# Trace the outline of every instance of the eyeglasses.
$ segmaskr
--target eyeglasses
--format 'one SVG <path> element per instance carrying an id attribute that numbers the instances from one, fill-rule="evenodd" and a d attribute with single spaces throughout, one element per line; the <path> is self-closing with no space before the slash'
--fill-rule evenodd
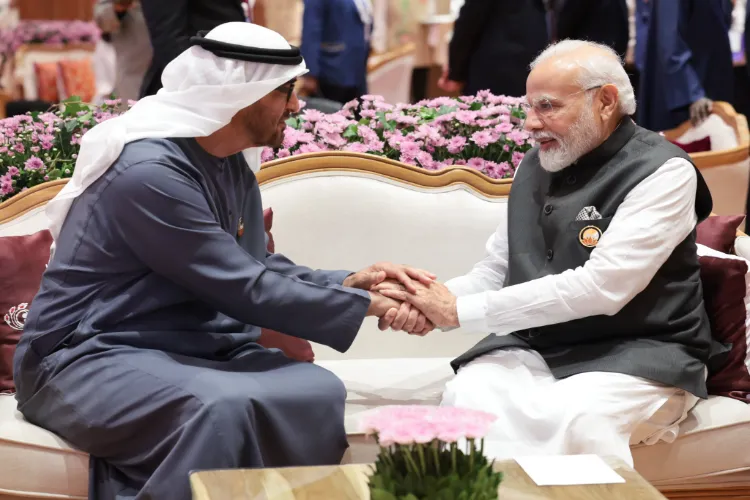
<path id="1" fill-rule="evenodd" d="M 603 87 L 605 85 L 597 85 L 577 91 L 557 99 L 552 99 L 548 97 L 544 97 L 531 101 L 533 102 L 522 103 L 521 106 L 527 116 L 524 122 L 528 119 L 529 114 L 533 110 L 537 117 L 543 120 L 553 118 L 565 105 L 561 101 L 579 94 Z"/>
<path id="2" fill-rule="evenodd" d="M 277 87 L 275 90 L 282 93 L 285 93 L 287 102 L 289 102 L 294 91 L 297 83 L 297 78 L 281 86 Z"/>

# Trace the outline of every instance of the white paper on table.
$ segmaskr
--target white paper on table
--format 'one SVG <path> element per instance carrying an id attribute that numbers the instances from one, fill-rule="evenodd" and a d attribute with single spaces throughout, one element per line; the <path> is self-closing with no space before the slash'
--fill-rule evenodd
<path id="1" fill-rule="evenodd" d="M 538 486 L 573 485 L 625 483 L 624 479 L 609 466 L 598 455 L 563 455 L 561 456 L 537 456 L 521 457 L 514 459 Z"/>

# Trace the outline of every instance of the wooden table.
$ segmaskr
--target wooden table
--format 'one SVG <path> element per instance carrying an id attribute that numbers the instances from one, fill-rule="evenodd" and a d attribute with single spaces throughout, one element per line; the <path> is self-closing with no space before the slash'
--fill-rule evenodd
<path id="1" fill-rule="evenodd" d="M 370 498 L 367 483 L 370 465 L 350 464 L 338 466 L 316 467 L 299 467 L 268 469 L 245 469 L 204 471 L 193 473 L 190 477 L 194 500 L 366 500 Z M 605 459 L 610 466 L 625 479 L 626 483 L 603 485 L 538 487 L 515 461 L 496 462 L 496 469 L 504 472 L 504 478 L 499 489 L 499 500 L 662 500 L 666 498 L 636 472 L 621 461 Z"/>

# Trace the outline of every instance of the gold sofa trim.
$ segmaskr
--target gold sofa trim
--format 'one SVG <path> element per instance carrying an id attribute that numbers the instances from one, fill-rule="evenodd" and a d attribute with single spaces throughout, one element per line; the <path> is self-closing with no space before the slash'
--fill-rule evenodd
<path id="1" fill-rule="evenodd" d="M 383 177 L 419 187 L 434 188 L 442 188 L 459 184 L 465 185 L 478 193 L 491 198 L 507 197 L 511 190 L 512 179 L 493 180 L 473 169 L 461 167 L 453 167 L 435 171 L 431 171 L 374 155 L 348 152 L 321 152 L 300 155 L 272 161 L 265 164 L 257 175 L 258 180 L 261 185 L 269 182 L 315 172 L 354 172 L 375 174 Z"/>

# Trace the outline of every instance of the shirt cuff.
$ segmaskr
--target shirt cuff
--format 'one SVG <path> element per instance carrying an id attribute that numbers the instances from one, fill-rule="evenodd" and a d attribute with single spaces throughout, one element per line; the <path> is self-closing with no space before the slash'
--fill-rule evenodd
<path id="1" fill-rule="evenodd" d="M 475 294 L 457 297 L 456 307 L 459 324 L 461 328 L 469 332 L 489 332 L 489 327 L 487 321 L 487 300 L 486 293 Z"/>

